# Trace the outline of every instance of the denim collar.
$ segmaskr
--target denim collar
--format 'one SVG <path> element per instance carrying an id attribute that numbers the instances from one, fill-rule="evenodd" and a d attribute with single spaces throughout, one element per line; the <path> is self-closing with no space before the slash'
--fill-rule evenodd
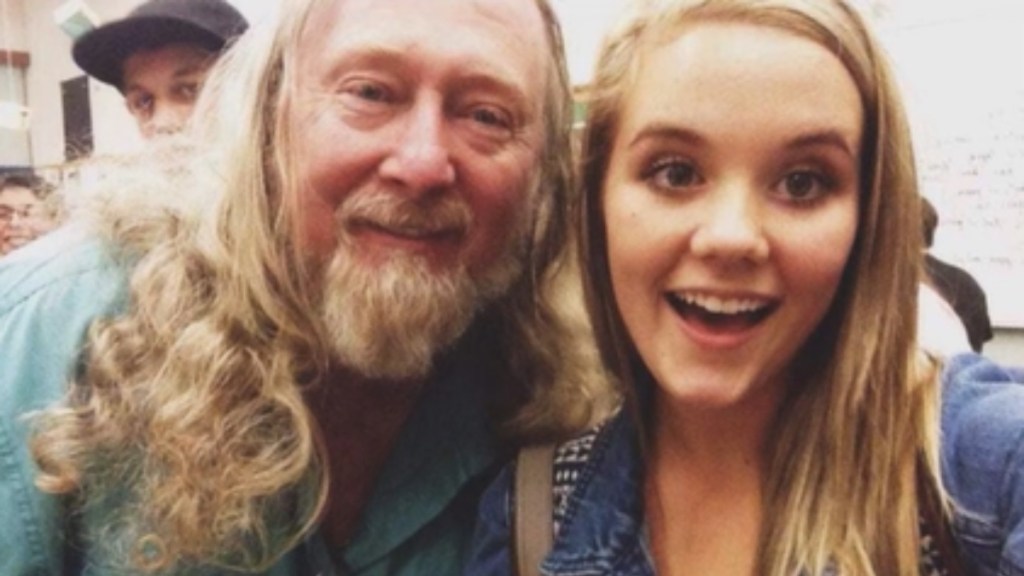
<path id="1" fill-rule="evenodd" d="M 635 426 L 627 410 L 622 410 L 601 431 L 595 441 L 587 465 L 580 473 L 575 490 L 569 500 L 564 520 L 551 552 L 542 565 L 542 572 L 553 576 L 614 574 L 619 575 L 653 575 L 654 571 L 645 533 L 642 495 L 643 461 Z"/>
<path id="2" fill-rule="evenodd" d="M 599 432 L 585 467 L 581 472 L 569 501 L 563 522 L 551 551 L 542 564 L 541 571 L 546 576 L 655 576 L 654 562 L 644 518 L 643 488 L 644 462 L 636 426 L 628 410 L 622 409 Z M 820 576 L 838 576 L 837 570 L 830 564 Z M 807 571 L 802 571 L 800 576 L 807 576 Z"/>

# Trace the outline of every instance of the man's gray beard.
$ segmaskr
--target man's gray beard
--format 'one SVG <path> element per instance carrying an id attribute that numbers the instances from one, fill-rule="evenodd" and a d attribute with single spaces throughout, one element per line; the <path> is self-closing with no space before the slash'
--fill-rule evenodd
<path id="1" fill-rule="evenodd" d="M 400 380 L 421 378 L 428 375 L 438 353 L 448 348 L 466 331 L 481 308 L 506 292 L 523 271 L 522 241 L 517 239 L 506 249 L 505 254 L 478 279 L 474 279 L 464 267 L 444 272 L 431 271 L 427 262 L 421 257 L 398 251 L 386 262 L 374 267 L 362 265 L 350 255 L 345 247 L 339 248 L 324 273 L 321 314 L 335 359 L 367 378 Z"/>

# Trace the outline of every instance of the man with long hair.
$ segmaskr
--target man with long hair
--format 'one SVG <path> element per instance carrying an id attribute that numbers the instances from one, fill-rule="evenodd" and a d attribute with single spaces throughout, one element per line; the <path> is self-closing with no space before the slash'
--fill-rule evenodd
<path id="1" fill-rule="evenodd" d="M 571 188 L 569 163 L 570 107 L 559 28 L 545 0 L 295 0 L 281 10 L 280 22 L 250 31 L 215 65 L 197 107 L 195 128 L 181 143 L 168 139 L 101 183 L 114 192 L 90 194 L 90 221 L 48 236 L 16 263 L 0 263 L 0 499 L 11 512 L 0 523 L 0 574 L 154 573 L 264 572 L 275 574 L 456 574 L 472 528 L 478 492 L 509 443 L 580 426 L 596 393 L 583 353 L 549 296 L 566 252 L 565 216 Z M 530 399 L 541 408 L 517 412 Z"/>

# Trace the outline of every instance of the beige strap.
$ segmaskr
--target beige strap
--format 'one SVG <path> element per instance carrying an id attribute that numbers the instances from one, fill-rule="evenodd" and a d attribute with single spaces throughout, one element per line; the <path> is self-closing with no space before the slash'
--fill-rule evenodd
<path id="1" fill-rule="evenodd" d="M 540 576 L 540 565 L 552 546 L 553 538 L 552 481 L 555 444 L 544 444 L 524 448 L 518 452 L 516 468 L 515 489 L 516 507 L 514 521 L 515 566 L 517 576 Z"/>

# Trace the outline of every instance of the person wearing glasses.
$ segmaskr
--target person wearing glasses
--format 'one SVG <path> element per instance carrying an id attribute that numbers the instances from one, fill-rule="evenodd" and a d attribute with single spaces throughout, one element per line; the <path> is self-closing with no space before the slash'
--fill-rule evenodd
<path id="1" fill-rule="evenodd" d="M 25 245 L 55 228 L 58 220 L 55 211 L 47 200 L 48 189 L 41 180 L 33 176 L 19 175 L 0 177 L 0 257 Z"/>

